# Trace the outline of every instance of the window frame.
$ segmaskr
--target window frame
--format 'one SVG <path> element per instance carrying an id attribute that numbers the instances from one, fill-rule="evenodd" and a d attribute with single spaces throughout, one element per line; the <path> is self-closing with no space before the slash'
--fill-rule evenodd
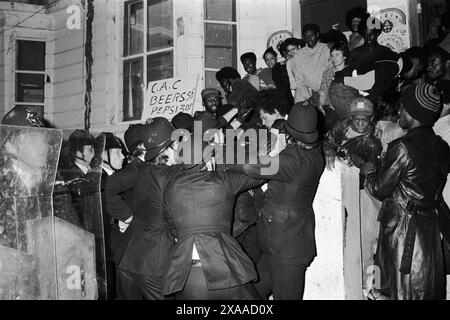
<path id="1" fill-rule="evenodd" d="M 46 85 L 46 78 L 48 67 L 47 58 L 46 60 L 48 49 L 48 42 L 44 39 L 26 38 L 22 37 L 18 37 L 13 40 L 15 43 L 15 47 L 16 49 L 14 53 L 12 68 L 13 86 L 13 94 L 12 98 L 13 102 L 13 106 L 42 106 L 45 111 L 46 105 L 46 92 L 47 94 Z M 42 71 L 22 70 L 18 69 L 17 62 L 18 64 L 19 46 L 19 42 L 22 41 L 39 42 L 44 43 L 45 47 L 44 54 L 44 70 Z M 44 76 L 43 89 L 43 102 L 21 102 L 17 101 L 17 74 L 31 74 L 42 75 Z"/>
<path id="2" fill-rule="evenodd" d="M 203 84 L 205 89 L 207 85 L 207 75 L 206 77 L 207 72 L 216 72 L 221 69 L 206 67 L 206 24 L 217 24 L 230 25 L 234 25 L 236 29 L 236 36 L 235 57 L 231 58 L 235 60 L 236 66 L 231 66 L 237 70 L 239 61 L 238 62 L 239 42 L 239 34 L 240 30 L 238 20 L 239 22 L 239 0 L 234 0 L 235 4 L 235 14 L 234 21 L 230 21 L 214 20 L 206 19 L 206 0 L 203 0 L 202 3 L 203 29 L 204 33 L 203 56 L 203 77 L 204 79 Z"/>
<path id="3" fill-rule="evenodd" d="M 130 124 L 143 122 L 141 119 L 132 119 L 126 120 L 124 116 L 124 92 L 123 83 L 125 75 L 124 72 L 124 66 L 125 62 L 140 58 L 142 59 L 142 69 L 144 89 L 143 90 L 143 109 L 148 101 L 146 93 L 148 83 L 147 70 L 148 63 L 147 62 L 148 56 L 154 55 L 166 52 L 172 52 L 173 62 L 172 68 L 173 70 L 173 77 L 176 77 L 177 72 L 176 65 L 176 26 L 175 11 L 176 0 L 170 0 L 172 3 L 172 27 L 173 43 L 171 47 L 164 48 L 151 51 L 147 51 L 148 43 L 148 0 L 123 0 L 120 12 L 122 23 L 119 28 L 119 33 L 121 29 L 122 36 L 119 39 L 120 51 L 119 66 L 120 74 L 119 81 L 121 86 L 119 101 L 121 101 L 121 106 L 116 114 L 119 120 L 118 121 L 119 124 Z M 125 52 L 129 50 L 125 47 L 125 34 L 126 23 L 130 20 L 124 15 L 129 12 L 126 7 L 138 2 L 143 2 L 144 17 L 143 36 L 143 49 L 142 53 L 136 54 L 130 54 L 125 57 Z M 129 38 L 127 34 L 127 42 Z"/>

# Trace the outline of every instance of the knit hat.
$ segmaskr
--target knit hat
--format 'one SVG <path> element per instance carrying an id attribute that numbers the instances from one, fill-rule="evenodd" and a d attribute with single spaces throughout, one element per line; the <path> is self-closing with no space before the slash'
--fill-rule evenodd
<path id="1" fill-rule="evenodd" d="M 373 103 L 369 100 L 365 98 L 361 97 L 358 97 L 353 100 L 350 105 L 350 115 L 372 116 L 373 114 Z"/>
<path id="2" fill-rule="evenodd" d="M 422 82 L 421 83 L 407 87 L 402 94 L 401 101 L 403 107 L 411 117 L 423 124 L 432 124 L 437 120 L 440 114 L 442 104 L 441 103 L 441 98 L 436 87 L 428 83 Z"/>

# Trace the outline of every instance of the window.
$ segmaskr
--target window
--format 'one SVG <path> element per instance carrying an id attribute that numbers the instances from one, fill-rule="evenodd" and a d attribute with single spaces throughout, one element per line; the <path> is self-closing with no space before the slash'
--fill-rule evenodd
<path id="1" fill-rule="evenodd" d="M 44 101 L 45 95 L 44 91 L 45 83 L 45 54 L 46 46 L 45 42 L 39 41 L 17 40 L 16 53 L 15 76 L 15 105 L 23 105 L 35 110 L 39 115 L 43 116 Z"/>
<path id="2" fill-rule="evenodd" d="M 168 78 L 172 78 L 174 74 L 174 67 L 173 44 L 174 40 L 173 29 L 173 0 L 142 0 L 138 1 L 125 1 L 124 20 L 123 87 L 123 121 L 140 120 L 145 102 L 145 93 L 148 82 Z"/>
<path id="3" fill-rule="evenodd" d="M 205 87 L 216 87 L 221 89 L 215 77 L 215 73 L 223 67 L 228 66 L 237 68 L 237 34 L 236 11 L 236 0 L 204 0 L 204 16 L 205 50 L 204 54 L 205 60 Z"/>

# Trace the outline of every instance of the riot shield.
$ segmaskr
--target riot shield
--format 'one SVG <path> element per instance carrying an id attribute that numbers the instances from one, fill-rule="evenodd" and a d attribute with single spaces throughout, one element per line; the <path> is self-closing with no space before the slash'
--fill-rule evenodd
<path id="1" fill-rule="evenodd" d="M 0 180 L 0 299 L 57 299 L 57 283 L 55 275 L 56 267 L 53 226 L 52 203 L 52 192 L 61 142 L 62 134 L 59 130 L 51 130 L 0 125 L 0 166 L 2 173 Z M 48 233 L 42 233 L 32 225 L 39 221 L 48 224 Z M 45 247 L 37 245 L 35 241 L 39 238 L 45 240 Z"/>
<path id="2" fill-rule="evenodd" d="M 105 248 L 104 233 L 104 224 L 102 212 L 100 187 L 102 170 L 100 165 L 105 143 L 105 138 L 103 134 L 97 134 L 80 130 L 63 130 L 63 137 L 61 153 L 58 165 L 57 178 L 55 184 L 54 198 L 55 206 L 55 215 L 66 222 L 66 228 L 77 226 L 95 237 L 94 255 L 95 259 L 96 282 L 98 287 L 98 299 L 105 300 L 107 293 Z M 75 275 L 81 272 L 81 284 L 85 283 L 90 274 L 82 271 L 87 268 L 76 265 L 70 265 L 71 269 L 65 272 Z M 71 241 L 66 241 L 63 233 L 57 234 L 56 251 L 65 246 L 70 245 Z M 79 257 L 88 253 L 77 250 L 77 246 L 72 246 L 72 256 Z M 80 287 L 77 283 L 73 282 L 66 287 Z M 79 277 L 74 277 L 74 281 L 78 281 Z M 72 291 L 68 290 L 69 298 Z M 82 291 L 89 291 L 82 287 Z"/>

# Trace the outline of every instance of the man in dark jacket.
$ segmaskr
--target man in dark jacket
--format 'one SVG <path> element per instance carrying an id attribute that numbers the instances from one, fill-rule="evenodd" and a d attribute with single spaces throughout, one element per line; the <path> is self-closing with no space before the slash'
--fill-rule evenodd
<path id="1" fill-rule="evenodd" d="M 174 243 L 173 238 L 163 225 L 162 206 L 162 193 L 164 181 L 169 176 L 170 172 L 168 165 L 173 164 L 174 156 L 171 146 L 173 142 L 171 136 L 174 128 L 166 118 L 152 118 L 142 129 L 140 135 L 146 151 L 145 160 L 151 162 L 136 161 L 108 181 L 105 190 L 105 195 L 108 213 L 117 219 L 126 222 L 131 222 L 125 232 L 126 243 L 123 243 L 123 252 L 118 253 L 119 265 L 118 271 L 119 277 L 118 281 L 119 293 L 118 299 L 139 299 L 160 300 L 164 298 L 161 292 L 164 267 L 170 250 Z M 132 194 L 128 201 L 124 200 L 120 194 L 132 190 Z"/>
<path id="2" fill-rule="evenodd" d="M 193 137 L 179 145 L 182 165 L 167 183 L 164 192 L 164 203 L 167 223 L 175 227 L 174 233 L 177 239 L 176 244 L 172 252 L 164 280 L 163 293 L 167 295 L 176 294 L 177 299 L 221 300 L 226 299 L 250 300 L 259 298 L 254 290 L 247 284 L 257 278 L 253 264 L 250 259 L 243 251 L 238 243 L 231 235 L 231 225 L 233 217 L 233 207 L 236 196 L 241 192 L 252 187 L 259 185 L 262 181 L 238 174 L 220 171 L 202 171 L 203 159 L 195 160 L 196 155 L 208 155 L 201 146 L 196 150 Z"/>
<path id="3" fill-rule="evenodd" d="M 255 285 L 261 296 L 265 297 L 272 291 L 274 299 L 286 300 L 302 298 L 303 294 L 305 274 L 306 269 L 313 260 L 316 254 L 314 231 L 315 226 L 313 209 L 312 205 L 321 175 L 324 169 L 324 161 L 319 142 L 319 135 L 317 129 L 317 112 L 314 106 L 297 103 L 292 107 L 285 125 L 289 137 L 287 147 L 276 157 L 271 158 L 278 164 L 278 171 L 268 170 L 261 170 L 265 167 L 260 164 L 256 165 L 248 164 L 241 166 L 233 166 L 233 169 L 243 171 L 249 176 L 269 180 L 265 203 L 261 215 L 261 219 L 258 225 L 261 249 L 263 253 L 257 267 L 260 274 L 260 282 Z M 261 163 L 269 163 L 268 159 L 261 159 Z"/>
<path id="4" fill-rule="evenodd" d="M 439 116 L 441 105 L 440 97 L 436 88 L 425 82 L 406 88 L 401 99 L 402 105 L 399 124 L 408 131 L 406 135 L 390 143 L 381 167 L 378 173 L 375 165 L 368 163 L 362 167 L 361 172 L 366 175 L 366 188 L 374 196 L 383 202 L 379 215 L 380 231 L 375 262 L 381 269 L 381 288 L 373 289 L 369 297 L 373 299 L 386 298 L 403 300 L 416 299 L 445 299 L 445 286 L 444 265 L 440 233 L 447 237 L 449 230 L 444 228 L 445 215 L 444 209 L 448 210 L 443 201 L 442 192 L 447 175 L 450 171 L 450 148 L 441 137 L 435 135 L 432 126 Z"/>
<path id="5" fill-rule="evenodd" d="M 366 162 L 378 163 L 378 157 L 381 155 L 382 147 L 381 143 L 375 135 L 375 125 L 373 121 L 373 116 L 374 110 L 372 102 L 365 98 L 355 98 L 350 105 L 350 117 L 338 121 L 332 129 L 328 131 L 324 139 L 323 148 L 326 159 L 326 165 L 329 170 L 333 170 L 336 156 L 341 160 L 346 161 L 349 165 L 358 164 L 355 160 L 355 156 L 362 158 Z"/>
<path id="6" fill-rule="evenodd" d="M 124 154 L 123 155 L 124 146 L 120 139 L 110 132 L 103 132 L 103 135 L 99 135 L 97 139 L 105 142 L 105 147 L 102 154 L 102 161 L 101 165 L 102 171 L 101 181 L 102 201 L 102 208 L 103 226 L 105 246 L 106 270 L 107 274 L 106 278 L 107 282 L 107 293 L 106 300 L 115 300 L 117 295 L 116 294 L 117 290 L 116 283 L 116 271 L 113 252 L 111 244 L 111 237 L 114 220 L 107 212 L 106 207 L 106 203 L 104 197 L 104 189 L 106 182 L 110 176 L 122 169 Z"/>
<path id="7" fill-rule="evenodd" d="M 216 78 L 226 95 L 227 104 L 239 109 L 238 117 L 244 118 L 245 113 L 245 121 L 240 121 L 244 129 L 248 126 L 252 126 L 260 122 L 259 114 L 253 109 L 252 99 L 258 94 L 258 90 L 247 81 L 241 79 L 240 74 L 233 67 L 225 67 L 216 72 Z"/>

